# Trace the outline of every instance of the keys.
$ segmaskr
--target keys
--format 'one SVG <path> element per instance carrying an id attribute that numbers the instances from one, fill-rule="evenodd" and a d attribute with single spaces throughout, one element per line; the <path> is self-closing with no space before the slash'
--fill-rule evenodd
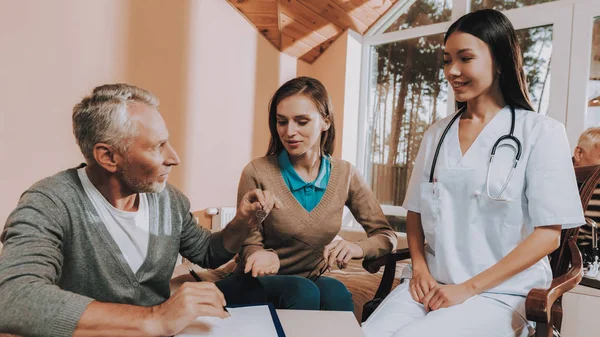
<path id="1" fill-rule="evenodd" d="M 267 212 L 261 209 L 257 209 L 259 210 L 256 210 L 254 216 L 260 224 L 261 223 L 266 219 L 267 215 Z"/>

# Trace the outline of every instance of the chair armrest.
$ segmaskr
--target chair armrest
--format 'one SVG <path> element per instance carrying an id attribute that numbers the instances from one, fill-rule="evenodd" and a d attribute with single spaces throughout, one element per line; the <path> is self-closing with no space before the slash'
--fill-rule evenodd
<path id="1" fill-rule="evenodd" d="M 571 256 L 571 268 L 563 275 L 554 279 L 548 289 L 533 289 L 528 293 L 525 304 L 526 308 L 526 315 L 528 320 L 540 323 L 549 323 L 551 319 L 552 309 L 553 303 L 566 292 L 572 290 L 583 278 L 582 258 L 574 238 L 568 240 L 568 245 Z"/>
<path id="2" fill-rule="evenodd" d="M 364 269 L 371 273 L 377 273 L 381 267 L 386 265 L 390 260 L 395 262 L 396 261 L 408 259 L 410 258 L 410 253 L 408 248 L 402 248 L 404 249 L 399 249 L 388 254 L 380 257 L 376 259 L 364 259 L 362 263 Z"/>

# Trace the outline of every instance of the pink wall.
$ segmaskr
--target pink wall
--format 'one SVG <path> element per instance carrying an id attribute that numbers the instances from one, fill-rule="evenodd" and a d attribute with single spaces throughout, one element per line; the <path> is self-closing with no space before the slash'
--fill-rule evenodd
<path id="1" fill-rule="evenodd" d="M 35 181 L 82 162 L 82 157 L 73 139 L 70 119 L 72 106 L 95 86 L 105 83 L 124 81 L 152 90 L 161 99 L 161 110 L 169 128 L 173 144 L 182 159 L 182 165 L 173 171 L 171 182 L 189 195 L 193 209 L 234 204 L 239 174 L 249 160 L 265 153 L 268 140 L 267 105 L 271 96 L 280 84 L 296 75 L 296 60 L 278 52 L 230 5 L 224 0 L 180 1 L 138 0 L 115 0 L 91 1 L 65 0 L 48 2 L 29 0 L 0 0 L 0 90 L 3 94 L 0 103 L 0 156 L 5 160 L 0 169 L 2 193 L 0 197 L 0 229 L 22 192 Z"/>
<path id="2" fill-rule="evenodd" d="M 186 157 L 188 162 L 185 174 L 185 191 L 192 201 L 192 206 L 197 209 L 213 206 L 235 205 L 237 186 L 242 168 L 253 158 L 264 155 L 268 141 L 267 107 L 269 99 L 281 82 L 295 76 L 297 63 L 289 61 L 289 56 L 280 53 L 225 1 L 194 1 L 190 9 L 191 17 L 190 60 L 190 64 L 187 97 L 188 112 Z"/>
<path id="3" fill-rule="evenodd" d="M 126 56 L 127 21 L 128 9 L 121 0 L 109 0 L 100 2 L 64 1 L 42 1 L 24 0 L 20 1 L 0 0 L 0 93 L 0 111 L 2 126 L 0 141 L 2 164 L 0 168 L 0 228 L 16 204 L 21 193 L 35 181 L 69 167 L 77 166 L 83 160 L 72 134 L 71 113 L 73 105 L 97 84 L 125 80 Z"/>

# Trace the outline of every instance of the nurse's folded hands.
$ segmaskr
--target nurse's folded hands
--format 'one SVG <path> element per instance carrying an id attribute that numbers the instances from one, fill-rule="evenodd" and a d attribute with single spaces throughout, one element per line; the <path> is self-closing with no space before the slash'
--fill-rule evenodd
<path id="1" fill-rule="evenodd" d="M 460 284 L 450 285 L 439 285 L 431 290 L 425 297 L 422 302 L 427 312 L 449 307 L 462 303 L 475 295 L 474 290 L 464 283 Z"/>
<path id="2" fill-rule="evenodd" d="M 428 270 L 420 271 L 417 269 L 413 268 L 413 274 L 409 284 L 409 290 L 412 297 L 416 302 L 423 303 L 423 300 L 428 293 L 434 288 L 438 286 L 437 281 L 433 278 Z"/>

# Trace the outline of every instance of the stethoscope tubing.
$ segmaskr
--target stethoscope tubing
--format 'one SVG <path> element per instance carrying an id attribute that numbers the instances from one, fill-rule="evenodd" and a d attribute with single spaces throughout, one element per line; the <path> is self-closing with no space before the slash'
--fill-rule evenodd
<path id="1" fill-rule="evenodd" d="M 492 148 L 490 158 L 490 163 L 492 162 L 497 148 L 502 141 L 508 139 L 513 140 L 517 145 L 517 155 L 516 153 L 513 169 L 517 166 L 522 152 L 522 148 L 519 139 L 514 136 L 514 131 L 515 125 L 516 115 L 515 111 L 513 107 L 509 105 L 511 112 L 511 125 L 509 134 L 506 134 L 502 136 L 497 140 Z M 444 140 L 448 132 L 451 127 L 462 114 L 465 111 L 466 107 L 465 107 L 458 111 L 444 130 L 438 142 L 432 163 L 429 179 L 429 183 L 434 183 L 434 178 L 435 170 L 440 150 Z"/>

